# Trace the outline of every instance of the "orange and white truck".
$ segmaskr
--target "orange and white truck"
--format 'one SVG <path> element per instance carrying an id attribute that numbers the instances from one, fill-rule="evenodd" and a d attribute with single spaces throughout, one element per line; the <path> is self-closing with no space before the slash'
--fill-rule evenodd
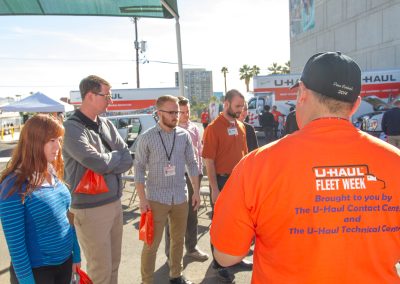
<path id="1" fill-rule="evenodd" d="M 296 94 L 297 90 L 289 88 L 296 83 L 300 78 L 302 74 L 278 74 L 276 75 L 267 75 L 255 76 L 253 79 L 253 88 L 254 92 L 252 97 L 248 101 L 249 123 L 256 128 L 260 128 L 258 117 L 262 111 L 265 105 L 276 105 L 278 109 L 282 114 L 287 115 L 291 106 L 295 106 L 296 102 Z M 352 116 L 356 118 L 363 114 L 377 110 L 380 103 L 384 104 L 389 102 L 400 95 L 400 69 L 392 69 L 388 70 L 384 70 L 366 71 L 362 72 L 362 82 L 361 95 L 363 99 L 358 111 Z"/>
<path id="2" fill-rule="evenodd" d="M 154 108 L 157 98 L 164 95 L 168 95 L 179 96 L 179 87 L 172 87 L 170 88 L 151 88 L 129 89 L 112 89 L 112 99 L 113 103 L 108 107 L 108 112 L 118 112 L 122 113 L 137 110 L 151 109 Z M 79 91 L 70 91 L 70 103 L 74 105 L 78 106 L 82 103 L 81 95 Z"/>

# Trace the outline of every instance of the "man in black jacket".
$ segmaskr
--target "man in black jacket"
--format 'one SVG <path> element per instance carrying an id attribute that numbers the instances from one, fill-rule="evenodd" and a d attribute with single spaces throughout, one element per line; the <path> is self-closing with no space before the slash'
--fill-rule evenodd
<path id="1" fill-rule="evenodd" d="M 239 118 L 240 121 L 245 125 L 246 133 L 246 140 L 247 144 L 248 152 L 250 152 L 259 147 L 254 127 L 245 121 L 247 117 L 248 113 L 248 108 L 247 101 L 246 103 L 245 101 L 243 110 Z"/>
<path id="2" fill-rule="evenodd" d="M 290 110 L 289 114 L 287 115 L 286 122 L 284 130 L 285 130 L 285 135 L 288 134 L 290 134 L 298 130 L 299 130 L 296 119 L 296 112 L 294 107 L 291 107 Z"/>
<path id="3" fill-rule="evenodd" d="M 266 140 L 266 143 L 268 143 L 274 140 L 273 130 L 274 126 L 274 122 L 275 122 L 273 114 L 270 111 L 270 107 L 269 105 L 265 105 L 264 107 L 264 111 L 263 112 L 259 118 L 260 125 L 261 125 L 264 131 L 265 136 Z"/>
<path id="4" fill-rule="evenodd" d="M 400 148 L 400 99 L 396 99 L 394 103 L 395 107 L 385 112 L 382 119 L 382 129 L 384 133 L 388 136 L 388 143 L 392 144 L 398 148 Z"/>

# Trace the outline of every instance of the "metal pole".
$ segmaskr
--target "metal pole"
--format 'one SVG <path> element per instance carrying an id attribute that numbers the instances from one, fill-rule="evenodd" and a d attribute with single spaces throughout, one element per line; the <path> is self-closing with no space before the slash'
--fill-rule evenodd
<path id="1" fill-rule="evenodd" d="M 135 41 L 134 43 L 136 51 L 136 74 L 137 84 L 137 88 L 140 88 L 140 83 L 139 66 L 139 45 L 138 38 L 137 21 L 137 17 L 134 17 L 133 20 L 135 28 Z"/>
<path id="2" fill-rule="evenodd" d="M 162 4 L 168 11 L 171 15 L 173 15 L 176 21 L 176 39 L 177 43 L 178 63 L 178 72 L 179 92 L 180 96 L 184 96 L 184 88 L 183 71 L 182 54 L 181 43 L 180 26 L 179 21 L 179 17 L 171 7 L 167 4 L 165 0 L 160 0 Z"/>

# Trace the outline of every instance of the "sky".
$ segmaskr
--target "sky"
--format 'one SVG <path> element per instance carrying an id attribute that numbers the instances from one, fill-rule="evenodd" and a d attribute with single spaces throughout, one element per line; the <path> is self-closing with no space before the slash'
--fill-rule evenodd
<path id="1" fill-rule="evenodd" d="M 129 18 L 107 17 L 35 16 L 1 16 L 0 21 L 0 97 L 28 96 L 30 92 L 39 91 L 56 98 L 69 97 L 69 91 L 78 89 L 80 80 L 90 74 L 96 74 L 106 79 L 115 88 L 136 88 L 136 70 L 134 40 L 134 25 Z M 290 59 L 289 25 L 289 1 L 279 0 L 178 0 L 179 7 L 183 68 L 204 68 L 213 72 L 213 92 L 224 91 L 224 80 L 221 68 L 228 67 L 227 82 L 228 89 L 234 88 L 245 91 L 244 81 L 239 79 L 239 68 L 245 64 L 260 66 L 262 76 L 269 73 L 267 69 L 274 61 L 282 65 Z M 138 22 L 138 41 L 147 41 L 147 50 L 140 55 L 140 84 L 142 88 L 175 87 L 175 73 L 178 69 L 177 60 L 175 19 L 160 19 L 140 18 Z"/>

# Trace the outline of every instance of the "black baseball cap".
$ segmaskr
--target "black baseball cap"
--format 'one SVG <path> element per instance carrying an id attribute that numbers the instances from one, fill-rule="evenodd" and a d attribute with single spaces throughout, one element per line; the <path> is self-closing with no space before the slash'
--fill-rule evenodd
<path id="1" fill-rule="evenodd" d="M 307 62 L 304 68 L 300 79 L 305 85 L 309 89 L 326 96 L 342 101 L 352 103 L 356 101 L 361 89 L 361 70 L 354 60 L 340 52 L 324 52 L 313 55 Z M 294 88 L 299 86 L 299 82 L 298 82 L 290 88 Z"/>

